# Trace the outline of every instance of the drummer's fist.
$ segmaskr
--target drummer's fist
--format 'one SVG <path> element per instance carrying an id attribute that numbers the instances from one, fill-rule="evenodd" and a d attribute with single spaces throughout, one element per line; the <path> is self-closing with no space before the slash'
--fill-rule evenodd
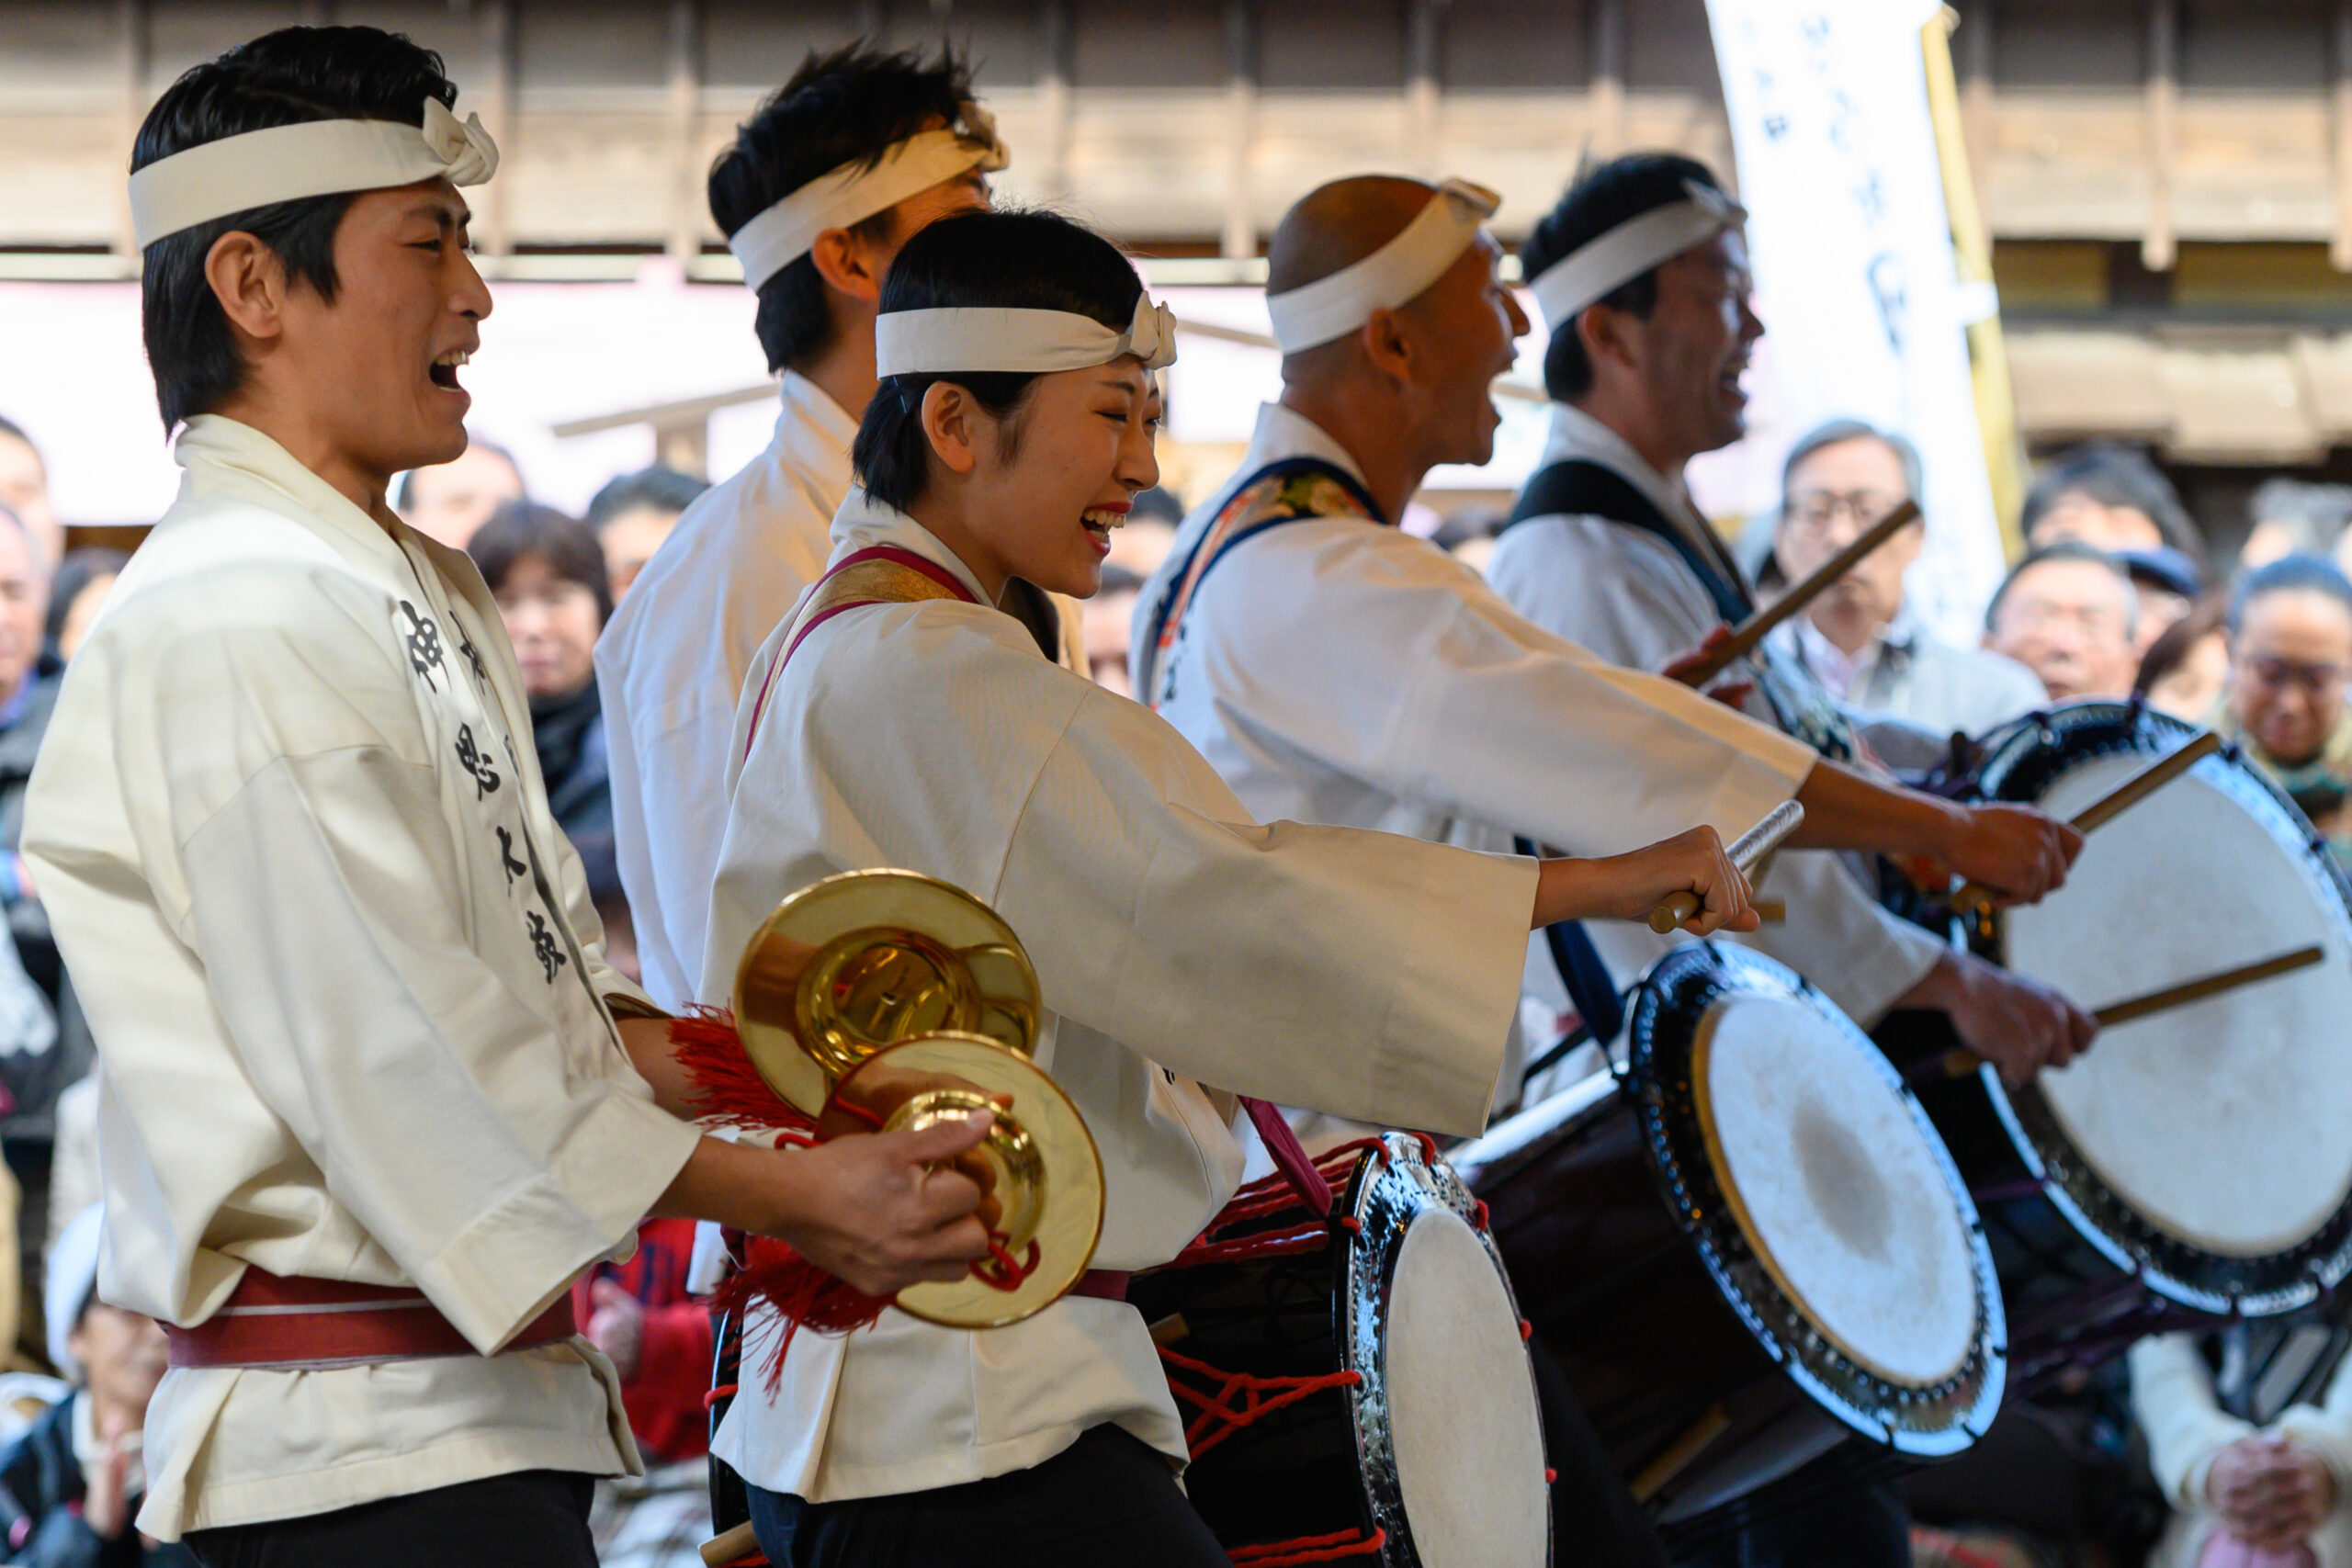
<path id="1" fill-rule="evenodd" d="M 776 1233 L 812 1264 L 842 1279 L 865 1294 L 886 1298 L 918 1281 L 960 1280 L 972 1260 L 987 1254 L 987 1234 L 977 1213 L 983 1200 L 980 1185 L 954 1168 L 957 1158 L 978 1146 L 993 1120 L 982 1115 L 944 1121 L 917 1132 L 888 1132 L 847 1135 L 781 1156 L 794 1162 L 800 1190 L 793 1215 Z"/>
<path id="2" fill-rule="evenodd" d="M 2314 1451 L 2291 1438 L 2275 1435 L 2258 1435 L 2238 1439 L 2215 1457 L 2208 1472 L 2207 1494 L 2228 1533 L 2251 1546 L 2282 1551 L 2307 1541 L 2334 1506 L 2335 1485 L 2327 1465 Z"/>
<path id="3" fill-rule="evenodd" d="M 1595 859 L 1553 859 L 1542 863 L 1532 925 L 1538 929 L 1565 920 L 1590 919 L 1648 919 L 1654 910 L 1677 895 L 1689 895 L 1695 911 L 1679 922 L 1679 930 L 1702 936 L 1719 930 L 1750 931 L 1759 928 L 1748 882 L 1730 858 L 1719 835 L 1712 827 L 1702 826 L 1629 853 Z"/>
<path id="4" fill-rule="evenodd" d="M 2032 902 L 2061 886 L 2082 846 L 2083 835 L 2069 825 L 2029 807 L 1992 804 L 1959 808 L 1945 859 L 1962 877 L 1994 890 L 2004 902 Z"/>
<path id="5" fill-rule="evenodd" d="M 2041 1069 L 2064 1067 L 2089 1047 L 2098 1031 L 2096 1020 L 2052 989 L 1964 953 L 1951 952 L 1939 958 L 1935 969 L 1899 1004 L 1935 1008 L 1946 1012 L 1962 1042 L 1975 1055 L 1994 1064 L 2007 1082 L 2020 1085 Z"/>

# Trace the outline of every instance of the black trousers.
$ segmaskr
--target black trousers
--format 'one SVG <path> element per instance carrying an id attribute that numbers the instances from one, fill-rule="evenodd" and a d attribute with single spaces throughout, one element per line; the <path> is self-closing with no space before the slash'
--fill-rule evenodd
<path id="1" fill-rule="evenodd" d="M 935 1490 L 820 1504 L 753 1487 L 749 1491 L 752 1517 L 762 1549 L 775 1568 L 1231 1568 L 1229 1560 L 1184 1496 L 1165 1460 L 1123 1428 L 1104 1424 L 1089 1429 L 1069 1449 L 1031 1469 Z"/>
<path id="2" fill-rule="evenodd" d="M 476 1481 L 317 1515 L 189 1532 L 186 1540 L 208 1568 L 596 1568 L 597 1558 L 587 1523 L 594 1484 L 588 1475 L 536 1470 Z"/>

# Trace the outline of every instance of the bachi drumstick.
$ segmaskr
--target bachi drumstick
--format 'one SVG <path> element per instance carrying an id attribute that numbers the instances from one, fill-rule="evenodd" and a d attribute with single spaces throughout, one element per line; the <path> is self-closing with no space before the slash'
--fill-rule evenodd
<path id="1" fill-rule="evenodd" d="M 2103 1029 L 2170 1010 L 2323 962 L 2325 949 L 2315 944 L 2101 1007 L 2092 1014 Z"/>
<path id="2" fill-rule="evenodd" d="M 1702 660 L 1675 677 L 1694 688 L 1702 687 L 1733 663 L 1753 651 L 1767 636 L 1906 526 L 1922 515 L 1917 501 L 1904 502 L 1777 599 L 1743 621 L 1722 646 L 1704 655 Z"/>
<path id="3" fill-rule="evenodd" d="M 2177 777 L 2199 761 L 2221 750 L 2221 737 L 2208 730 L 2136 774 L 2075 815 L 2069 825 L 2086 835 Z M 1999 895 L 1980 884 L 1970 882 L 1954 894 L 1950 905 L 1955 912 L 1971 915 L 1994 905 Z"/>
<path id="4" fill-rule="evenodd" d="M 703 1543 L 699 1550 L 700 1556 L 708 1568 L 721 1568 L 754 1554 L 758 1548 L 752 1524 L 745 1522 Z"/>
<path id="5" fill-rule="evenodd" d="M 1792 800 L 1781 803 L 1728 847 L 1727 855 L 1744 876 L 1752 874 L 1755 866 L 1781 843 L 1804 820 L 1804 811 L 1801 805 Z M 1684 891 L 1672 894 L 1651 911 L 1646 921 L 1652 931 L 1662 935 L 1669 934 L 1699 912 L 1700 901 L 1695 893 Z"/>

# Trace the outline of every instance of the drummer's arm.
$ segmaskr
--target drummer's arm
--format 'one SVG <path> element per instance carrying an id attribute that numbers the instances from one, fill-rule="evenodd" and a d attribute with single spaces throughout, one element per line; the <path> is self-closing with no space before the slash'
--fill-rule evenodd
<path id="1" fill-rule="evenodd" d="M 1789 840 L 1791 847 L 1864 851 L 1931 860 L 2017 899 L 2035 899 L 2061 885 L 2082 843 L 2079 832 L 2029 807 L 1998 805 L 1971 807 L 1872 778 L 1826 758 L 1813 769 L 1794 797 L 1806 807 L 1805 820 Z"/>
<path id="2" fill-rule="evenodd" d="M 1697 935 L 1718 930 L 1754 931 L 1760 922 L 1748 905 L 1750 888 L 1733 864 L 1719 836 L 1711 828 L 1700 827 L 1643 849 L 1616 856 L 1585 859 L 1550 859 L 1541 862 L 1531 927 L 1537 930 L 1566 920 L 1599 919 L 1641 920 L 1673 894 L 1688 892 L 1699 897 L 1702 910 L 1682 928 Z"/>

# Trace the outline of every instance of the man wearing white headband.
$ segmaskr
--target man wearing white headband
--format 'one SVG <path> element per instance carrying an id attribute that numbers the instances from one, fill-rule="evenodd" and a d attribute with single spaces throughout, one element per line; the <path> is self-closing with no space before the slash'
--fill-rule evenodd
<path id="1" fill-rule="evenodd" d="M 1742 377 L 1762 326 L 1751 310 L 1741 211 L 1702 164 L 1666 154 L 1634 154 L 1601 166 L 1578 182 L 1535 230 L 1521 260 L 1552 333 L 1544 369 L 1554 404 L 1551 440 L 1487 570 L 1497 592 L 1542 628 L 1632 669 L 1661 670 L 1753 609 L 1751 588 L 1716 535 L 1692 506 L 1681 475 L 1689 458 L 1736 440 L 1744 431 Z M 2015 1077 L 2065 1062 L 2089 1043 L 2096 1025 L 2056 994 L 1978 960 L 1883 908 L 1850 865 L 1825 854 L 1783 855 L 1765 884 L 1788 902 L 1788 923 L 1759 942 L 1820 987 L 1868 1029 L 1897 1008 L 1945 1012 L 1966 1043 Z M 1881 1488 L 1762 1529 L 1741 1549 L 1793 1563 L 1907 1562 L 1900 1495 Z M 1853 761 L 1859 751 L 1854 723 L 1804 669 L 1768 648 L 1754 661 L 1746 710 L 1832 760 Z M 1670 941 L 1634 928 L 1608 932 L 1600 945 L 1615 984 L 1628 983 L 1667 950 Z"/>
<path id="2" fill-rule="evenodd" d="M 752 656 L 826 562 L 828 525 L 851 485 L 850 444 L 875 385 L 874 316 L 883 276 L 898 248 L 931 220 L 988 205 L 987 177 L 1007 156 L 973 97 L 967 65 L 950 53 L 933 61 L 855 45 L 808 59 L 741 129 L 709 176 L 710 208 L 759 299 L 756 328 L 771 370 L 781 377 L 781 411 L 772 443 L 741 471 L 699 497 L 639 575 L 602 636 L 595 654 L 609 736 L 616 850 L 647 989 L 666 1007 L 694 1000 L 726 805 L 723 782 L 734 710 Z"/>
<path id="3" fill-rule="evenodd" d="M 458 122 L 437 56 L 373 28 L 277 31 L 192 69 L 152 109 L 134 144 L 131 205 L 143 249 L 145 343 L 185 481 L 78 651 L 29 792 L 24 846 L 86 1006 L 103 1066 L 104 1298 L 164 1324 L 172 1364 L 148 1414 L 142 1531 L 188 1541 L 212 1564 L 589 1564 L 588 1478 L 639 1469 L 611 1366 L 574 1332 L 568 1285 L 594 1260 L 628 1247 L 647 1212 L 716 1218 L 786 1236 L 872 1289 L 957 1271 L 984 1247 L 973 1182 L 926 1167 L 981 1135 L 961 1122 L 938 1142 L 871 1135 L 800 1156 L 714 1142 L 659 1105 L 631 1057 L 666 1071 L 669 1025 L 605 962 L 581 864 L 552 820 L 534 757 L 522 682 L 496 606 L 468 559 L 407 528 L 386 502 L 391 476 L 462 452 L 469 400 L 458 380 L 492 302 L 467 254 L 465 186 L 491 177 L 497 151 L 476 121 Z"/>

